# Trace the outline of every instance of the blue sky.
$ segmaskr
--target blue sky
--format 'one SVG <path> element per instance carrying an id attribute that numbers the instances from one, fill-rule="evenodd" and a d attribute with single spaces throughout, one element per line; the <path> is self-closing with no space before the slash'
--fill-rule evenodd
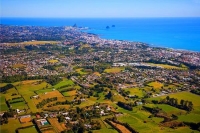
<path id="1" fill-rule="evenodd" d="M 49 18 L 56 17 L 60 18 L 65 17 L 73 17 L 77 18 L 82 17 L 88 18 L 92 18 L 123 17 L 200 17 L 200 0 L 0 0 L 0 8 L 1 17 L 51 17 Z"/>

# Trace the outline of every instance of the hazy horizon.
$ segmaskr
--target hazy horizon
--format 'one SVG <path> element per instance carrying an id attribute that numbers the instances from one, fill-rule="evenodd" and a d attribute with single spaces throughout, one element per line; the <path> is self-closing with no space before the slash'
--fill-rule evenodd
<path id="1" fill-rule="evenodd" d="M 165 1 L 157 0 L 151 1 L 153 0 L 139 0 L 141 1 L 133 0 L 127 0 L 126 2 L 119 0 L 99 1 L 87 0 L 83 1 L 77 0 L 56 0 L 58 1 L 52 0 L 30 0 L 26 1 L 22 0 L 1 0 L 1 9 L 0 11 L 1 17 L 10 17 L 33 18 L 140 18 L 175 17 L 200 17 L 200 0 L 169 0 Z"/>

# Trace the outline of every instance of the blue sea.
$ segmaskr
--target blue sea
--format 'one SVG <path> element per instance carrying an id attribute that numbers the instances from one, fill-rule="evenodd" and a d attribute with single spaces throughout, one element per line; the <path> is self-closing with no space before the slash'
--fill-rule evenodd
<path id="1" fill-rule="evenodd" d="M 88 27 L 91 29 L 84 31 L 86 32 L 98 34 L 101 38 L 123 40 L 144 42 L 148 44 L 153 46 L 187 50 L 196 51 L 200 52 L 200 18 L 1 18 L 1 24 L 16 25 L 20 25 L 43 26 L 72 26 L 75 24 L 80 27 Z M 109 29 L 106 29 L 106 25 L 110 27 Z M 113 24 L 116 27 L 112 27 Z"/>

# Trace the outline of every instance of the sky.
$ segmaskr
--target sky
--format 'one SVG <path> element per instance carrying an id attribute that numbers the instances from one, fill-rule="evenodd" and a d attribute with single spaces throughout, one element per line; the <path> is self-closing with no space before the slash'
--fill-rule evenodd
<path id="1" fill-rule="evenodd" d="M 48 18 L 119 18 L 124 17 L 122 18 L 135 17 L 200 17 L 200 0 L 0 0 L 0 13 L 1 17 L 17 17 Z"/>

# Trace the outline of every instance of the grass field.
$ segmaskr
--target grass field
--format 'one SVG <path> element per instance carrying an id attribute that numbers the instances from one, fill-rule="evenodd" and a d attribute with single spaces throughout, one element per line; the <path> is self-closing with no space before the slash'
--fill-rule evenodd
<path id="1" fill-rule="evenodd" d="M 93 130 L 93 133 L 118 133 L 117 130 L 116 130 L 113 128 L 108 124 L 104 121 L 102 121 L 106 118 L 109 118 L 106 116 L 104 117 L 103 117 L 100 119 L 93 119 L 91 120 L 96 120 L 100 122 L 101 126 L 101 129 L 99 130 Z"/>
<path id="2" fill-rule="evenodd" d="M 7 124 L 1 125 L 0 128 L 0 132 L 3 133 L 15 133 L 15 130 L 20 127 L 21 127 L 21 125 L 18 119 L 9 118 L 8 121 L 10 122 Z"/>
<path id="3" fill-rule="evenodd" d="M 49 88 L 51 89 L 47 88 L 49 89 L 43 89 L 35 91 L 36 94 L 40 94 L 53 91 L 53 89 Z"/>
<path id="4" fill-rule="evenodd" d="M 180 102 L 181 99 L 185 100 L 192 101 L 192 102 L 194 106 L 194 107 L 199 108 L 200 108 L 200 101 L 199 103 L 200 96 L 189 92 L 177 92 L 179 93 L 169 94 L 169 97 L 173 98 L 177 98 Z M 157 97 L 160 98 L 164 98 L 167 96 L 160 96 L 162 97 Z M 155 98 L 150 98 L 153 99 Z"/>
<path id="5" fill-rule="evenodd" d="M 178 120 L 186 122 L 192 122 L 196 123 L 200 122 L 200 114 L 189 113 L 189 114 L 179 116 Z"/>
<path id="6" fill-rule="evenodd" d="M 5 94 L 4 93 L 6 100 L 12 100 L 12 99 L 17 97 L 21 97 L 21 95 L 19 95 L 17 90 L 14 88 L 10 88 L 12 89 L 7 90 Z"/>
<path id="7" fill-rule="evenodd" d="M 23 128 L 25 129 L 20 129 L 19 128 L 18 133 L 29 133 L 27 132 L 32 133 L 38 133 L 35 127 L 36 126 L 31 126 L 33 127 Z"/>
<path id="8" fill-rule="evenodd" d="M 105 69 L 104 72 L 109 73 L 118 73 L 124 70 L 126 68 L 122 67 L 112 67 L 114 68 Z"/>
<path id="9" fill-rule="evenodd" d="M 22 64 L 15 64 L 11 67 L 16 68 L 25 68 L 26 66 Z"/>
<path id="10" fill-rule="evenodd" d="M 118 133 L 115 129 L 111 128 L 102 128 L 99 130 L 93 130 L 93 133 Z"/>
<path id="11" fill-rule="evenodd" d="M 25 81 L 13 83 L 17 86 L 16 87 L 18 92 L 20 93 L 27 103 L 29 107 L 31 112 L 34 112 L 41 111 L 37 109 L 32 99 L 31 100 L 31 96 L 37 95 L 37 93 L 35 92 L 45 89 L 47 87 L 51 87 L 51 85 L 46 83 L 47 82 L 44 82 L 40 80 L 25 80 Z M 52 89 L 51 90 L 52 92 Z"/>
<path id="12" fill-rule="evenodd" d="M 58 122 L 57 118 L 48 118 L 48 120 L 50 123 L 54 128 L 57 132 L 61 132 L 65 130 L 67 128 L 63 128 L 59 122 Z"/>
<path id="13" fill-rule="evenodd" d="M 53 110 L 57 110 L 65 108 L 65 109 L 69 109 L 70 107 L 70 105 L 59 105 L 55 106 L 49 107 L 46 109 Z"/>
<path id="14" fill-rule="evenodd" d="M 192 132 L 196 133 L 197 131 L 192 130 L 188 127 L 183 127 L 175 129 L 173 129 L 165 127 L 159 126 L 159 122 L 160 122 L 164 119 L 160 118 L 149 118 L 147 117 L 151 114 L 148 112 L 147 112 L 140 110 L 140 106 L 133 108 L 133 111 L 128 111 L 119 107 L 118 110 L 119 111 L 123 112 L 124 115 L 117 117 L 118 120 L 122 122 L 126 122 L 127 123 L 136 130 L 142 133 L 144 132 L 147 133 L 166 133 L 170 132 L 183 133 L 187 133 Z M 145 124 L 144 122 L 145 120 Z"/>
<path id="15" fill-rule="evenodd" d="M 52 63 L 57 63 L 59 61 L 57 60 L 50 60 L 47 62 Z"/>
<path id="16" fill-rule="evenodd" d="M 147 63 L 148 65 L 161 67 L 167 69 L 172 69 L 183 70 L 187 70 L 188 68 L 184 66 L 182 67 L 173 66 L 171 65 L 161 64 Z"/>
<path id="17" fill-rule="evenodd" d="M 100 76 L 102 75 L 98 72 L 97 72 L 92 73 L 98 76 Z"/>
<path id="18" fill-rule="evenodd" d="M 34 103 L 37 104 L 43 100 L 49 98 L 58 97 L 56 98 L 64 99 L 63 95 L 57 90 L 53 90 L 55 91 L 48 92 L 41 94 L 39 94 L 39 98 L 37 99 L 33 98 Z"/>
<path id="19" fill-rule="evenodd" d="M 169 94 L 168 96 L 171 98 L 177 98 L 179 103 L 181 99 L 185 100 L 192 101 L 193 105 L 195 109 L 200 110 L 200 101 L 199 103 L 200 96 L 189 92 L 187 92 L 183 91 L 185 92 L 180 92 L 172 94 Z M 166 98 L 167 95 L 164 95 L 166 96 L 162 96 L 151 98 L 147 99 L 149 100 L 159 100 L 165 98 Z"/>
<path id="20" fill-rule="evenodd" d="M 8 45 L 13 46 L 18 44 L 27 45 L 35 45 L 48 44 L 57 44 L 60 42 L 56 41 L 27 41 L 27 42 L 13 43 L 7 43 Z"/>
<path id="21" fill-rule="evenodd" d="M 82 75 L 88 74 L 86 73 L 88 72 L 83 72 L 83 68 L 79 68 L 74 70 L 76 71 L 76 72 Z"/>
<path id="22" fill-rule="evenodd" d="M 119 123 L 115 123 L 111 121 L 110 122 L 118 128 L 116 129 L 118 129 L 123 133 L 131 133 L 127 128 L 122 125 L 118 124 Z"/>
<path id="23" fill-rule="evenodd" d="M 28 109 L 28 107 L 25 102 L 24 100 L 23 102 L 21 102 L 10 104 L 10 107 L 13 109 Z"/>
<path id="24" fill-rule="evenodd" d="M 139 97 L 143 97 L 144 93 L 143 95 L 143 91 L 138 88 L 127 88 L 129 89 L 125 89 L 125 91 L 130 91 L 130 95 L 137 95 Z"/>
<path id="25" fill-rule="evenodd" d="M 144 106 L 152 107 L 156 107 L 160 108 L 170 116 L 173 114 L 178 115 L 184 114 L 185 116 L 186 112 L 186 111 L 179 109 L 169 105 L 165 104 L 147 104 Z"/>
<path id="26" fill-rule="evenodd" d="M 75 90 L 71 91 L 63 92 L 62 94 L 67 97 L 73 96 L 77 94 L 76 91 L 77 90 Z"/>
<path id="27" fill-rule="evenodd" d="M 7 111 L 8 109 L 7 104 L 5 102 L 5 96 L 4 95 L 0 95 L 0 112 L 3 111 Z"/>
<path id="28" fill-rule="evenodd" d="M 68 85 L 69 86 L 75 85 L 74 84 L 72 80 L 69 80 L 65 78 L 63 78 L 63 80 L 54 86 L 52 86 L 56 89 L 60 88 L 60 87 Z"/>
<path id="29" fill-rule="evenodd" d="M 163 85 L 163 84 L 157 81 L 153 82 L 152 82 L 147 85 L 150 86 L 154 88 L 155 89 L 160 89 Z"/>
<path id="30" fill-rule="evenodd" d="M 7 85 L 7 83 L 0 83 L 0 87 L 3 87 Z"/>
<path id="31" fill-rule="evenodd" d="M 180 93 L 170 94 L 169 93 L 169 97 L 173 98 L 177 98 L 179 103 L 181 99 L 185 100 L 192 101 L 194 110 L 192 110 L 189 114 L 185 114 L 179 115 L 179 119 L 177 119 L 181 121 L 192 122 L 199 122 L 200 120 L 200 101 L 199 103 L 200 96 L 189 92 L 178 92 Z M 167 96 L 159 96 L 161 97 L 150 98 L 147 100 L 159 100 L 164 98 Z M 170 112 L 170 110 L 173 112 L 171 109 L 174 108 L 169 106 L 165 105 L 167 106 L 163 108 L 163 109 Z M 161 106 L 163 105 L 159 105 L 157 106 Z M 179 114 L 178 112 L 177 115 Z M 176 109 L 172 109 L 174 110 Z"/>

